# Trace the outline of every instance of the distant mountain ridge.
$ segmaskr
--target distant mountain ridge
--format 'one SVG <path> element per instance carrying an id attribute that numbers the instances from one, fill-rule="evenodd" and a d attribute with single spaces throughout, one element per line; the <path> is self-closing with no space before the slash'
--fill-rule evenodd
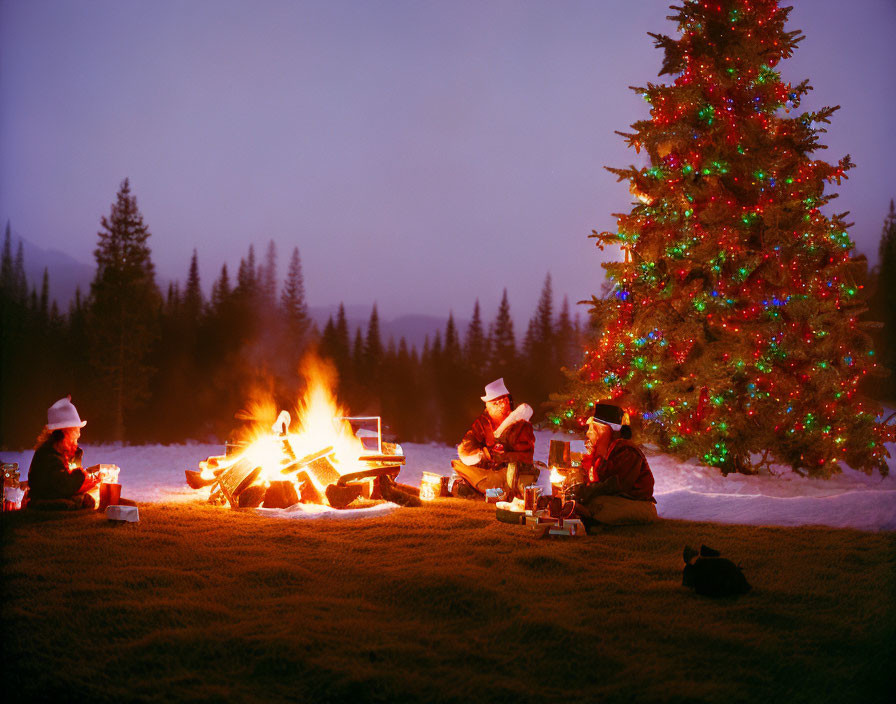
<path id="1" fill-rule="evenodd" d="M 89 293 L 90 285 L 95 273 L 95 266 L 82 262 L 67 254 L 58 250 L 42 248 L 13 232 L 11 237 L 12 253 L 15 257 L 20 241 L 22 245 L 24 264 L 29 290 L 36 289 L 39 294 L 42 284 L 44 270 L 47 269 L 49 280 L 49 298 L 56 301 L 60 311 L 65 311 L 75 295 L 76 289 L 80 288 L 82 297 Z"/>

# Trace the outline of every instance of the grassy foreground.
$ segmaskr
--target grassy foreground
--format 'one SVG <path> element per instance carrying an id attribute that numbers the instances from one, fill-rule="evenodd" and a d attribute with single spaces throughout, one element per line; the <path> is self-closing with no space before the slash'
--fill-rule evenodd
<path id="1" fill-rule="evenodd" d="M 896 641 L 896 535 L 815 528 L 785 529 L 669 521 L 653 526 L 614 529 L 580 539 L 535 540 L 526 529 L 495 522 L 492 506 L 442 499 L 423 509 L 402 509 L 385 516 L 348 520 L 281 520 L 201 505 L 142 505 L 139 524 L 112 524 L 96 513 L 2 515 L 2 613 L 4 701 L 72 701 L 547 702 L 599 701 L 690 702 L 889 702 L 896 683 L 892 658 Z M 707 543 L 742 565 L 754 591 L 738 599 L 710 600 L 680 586 L 683 545 Z"/>

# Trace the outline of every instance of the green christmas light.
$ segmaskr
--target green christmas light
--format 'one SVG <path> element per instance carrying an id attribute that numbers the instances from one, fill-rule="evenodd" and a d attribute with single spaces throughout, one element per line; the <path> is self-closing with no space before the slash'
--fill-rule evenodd
<path id="1" fill-rule="evenodd" d="M 781 83 L 778 62 L 792 51 L 792 36 L 773 18 L 776 4 L 688 2 L 684 3 L 681 38 L 667 57 L 681 72 L 671 83 L 641 91 L 653 106 L 649 119 L 637 122 L 635 145 L 652 145 L 648 167 L 618 170 L 621 176 L 640 183 L 655 178 L 649 206 L 637 204 L 619 220 L 619 236 L 597 239 L 607 245 L 624 245 L 626 261 L 605 264 L 615 295 L 594 302 L 594 317 L 601 322 L 580 375 L 585 384 L 575 391 L 579 409 L 586 399 L 623 397 L 642 418 L 641 431 L 661 448 L 723 468 L 749 467 L 764 449 L 774 461 L 824 476 L 834 471 L 834 456 L 869 471 L 883 463 L 882 441 L 894 435 L 861 414 L 860 380 L 875 363 L 856 320 L 867 290 L 855 283 L 848 253 L 854 246 L 841 219 L 822 213 L 831 196 L 826 185 L 842 177 L 845 168 L 815 159 L 821 112 L 789 117 L 778 106 L 794 107 L 803 91 Z M 719 389 L 720 363 L 728 369 L 729 385 Z"/>

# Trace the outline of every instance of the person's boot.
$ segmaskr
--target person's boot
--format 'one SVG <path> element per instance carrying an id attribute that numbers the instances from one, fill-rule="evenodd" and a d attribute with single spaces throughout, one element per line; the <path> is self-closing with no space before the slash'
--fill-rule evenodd
<path id="1" fill-rule="evenodd" d="M 453 483 L 451 493 L 455 498 L 468 499 L 477 499 L 482 497 L 464 478 L 456 477 Z"/>

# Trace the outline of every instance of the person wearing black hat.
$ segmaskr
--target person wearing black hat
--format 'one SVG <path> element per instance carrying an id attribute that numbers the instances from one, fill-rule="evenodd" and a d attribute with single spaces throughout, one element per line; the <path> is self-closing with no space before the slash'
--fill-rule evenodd
<path id="1" fill-rule="evenodd" d="M 648 523 L 659 520 L 653 495 L 654 479 L 647 460 L 641 449 L 630 440 L 632 436 L 628 415 L 617 405 L 610 403 L 597 403 L 593 417 L 589 418 L 586 439 L 586 452 L 581 465 L 586 480 L 572 492 L 577 514 L 586 522 L 618 525 Z"/>

